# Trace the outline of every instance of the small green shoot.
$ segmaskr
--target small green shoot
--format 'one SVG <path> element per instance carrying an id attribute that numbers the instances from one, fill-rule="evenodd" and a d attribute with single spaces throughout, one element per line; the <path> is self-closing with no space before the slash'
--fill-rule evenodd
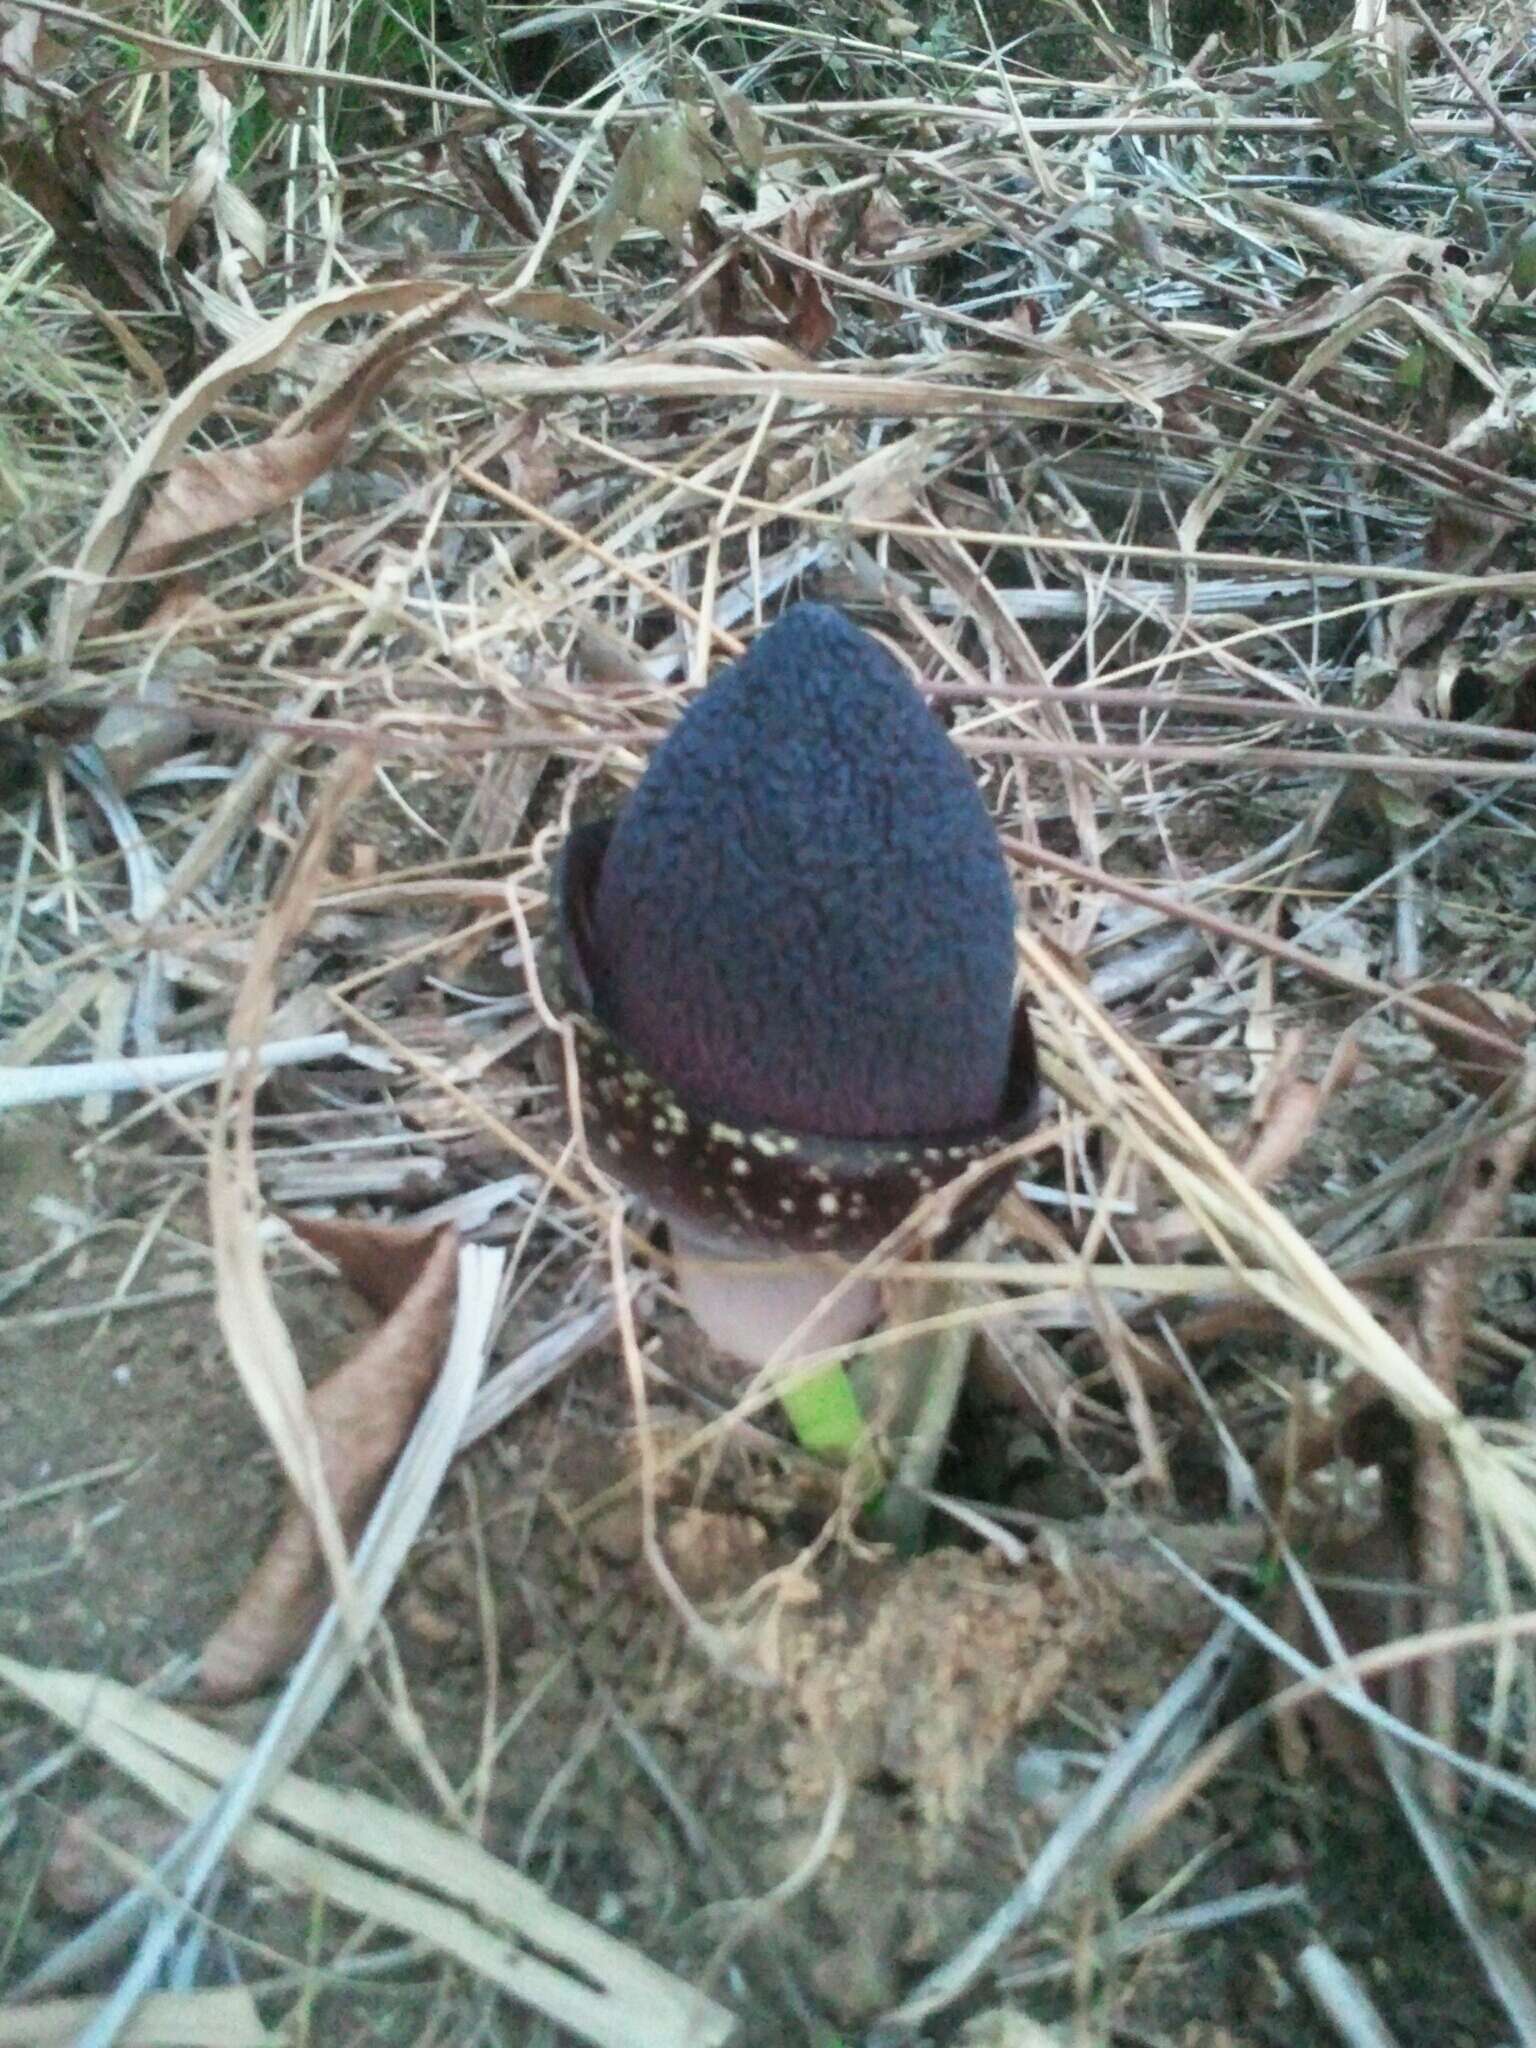
<path id="1" fill-rule="evenodd" d="M 865 1431 L 865 1421 L 854 1389 L 841 1363 L 836 1363 L 785 1388 L 779 1400 L 799 1443 L 812 1455 L 849 1463 Z"/>

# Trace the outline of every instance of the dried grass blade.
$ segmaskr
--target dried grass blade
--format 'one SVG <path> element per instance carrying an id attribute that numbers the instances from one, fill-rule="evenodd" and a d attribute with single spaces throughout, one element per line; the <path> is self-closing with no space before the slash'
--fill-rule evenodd
<path id="1" fill-rule="evenodd" d="M 314 1890 L 348 1912 L 375 1919 L 429 1942 L 600 2048 L 708 2048 L 729 2038 L 730 2014 L 629 1947 L 550 1899 L 533 1881 L 459 1834 L 365 1794 L 289 1775 L 264 1796 L 265 1820 L 247 1820 L 234 1841 L 249 1866 L 287 1886 Z M 204 1808 L 209 1785 L 249 1775 L 256 1754 L 172 1707 L 90 1674 L 40 1671 L 0 1658 L 0 1673 L 29 1698 L 79 1732 L 139 1782 L 189 1819 Z M 339 1845 L 341 1854 L 314 1847 L 300 1835 Z M 519 1945 L 509 1954 L 507 1932 Z"/>
<path id="2" fill-rule="evenodd" d="M 63 581 L 52 627 L 52 659 L 57 672 L 66 671 L 104 581 L 112 571 L 132 522 L 145 481 L 173 458 L 210 411 L 242 380 L 281 362 L 291 348 L 308 334 L 342 316 L 406 311 L 454 296 L 459 287 L 427 280 L 341 288 L 288 309 L 281 317 L 264 322 L 250 338 L 229 348 L 178 394 L 145 435 L 107 491 Z"/>
<path id="3" fill-rule="evenodd" d="M 273 1004 L 280 956 L 305 924 L 324 877 L 326 857 L 337 825 L 363 771 L 356 759 L 342 762 L 316 811 L 274 905 L 259 930 L 230 1021 L 228 1036 L 233 1062 L 223 1077 L 209 1141 L 208 1196 L 219 1320 L 231 1359 L 291 1486 L 311 1516 L 331 1578 L 346 1604 L 352 1576 L 346 1546 L 325 1480 L 323 1458 L 296 1353 L 267 1281 L 259 1229 L 261 1202 L 254 1137 L 255 1055 L 265 1035 Z"/>
<path id="4" fill-rule="evenodd" d="M 237 1987 L 156 1993 L 145 1999 L 137 2015 L 119 2037 L 123 2048 L 280 2048 L 284 2037 L 263 2026 L 250 1991 Z M 39 2002 L 0 2013 L 0 2048 L 70 2048 L 103 2005 L 101 1998 L 85 1997 Z"/>
<path id="5" fill-rule="evenodd" d="M 458 1312 L 441 1374 L 358 1547 L 353 1590 L 355 1632 L 341 1629 L 339 1606 L 332 1604 L 237 1776 L 226 1782 L 210 1803 L 200 1802 L 193 1825 L 162 1861 L 160 1878 L 176 1885 L 181 1895 L 160 1909 L 101 2020 L 83 2035 L 78 2048 L 107 2048 L 148 1987 L 186 1909 L 248 1816 L 318 1727 L 355 1664 L 358 1647 L 377 1617 L 453 1455 L 483 1365 L 504 1257 L 479 1247 L 461 1252 Z M 147 1894 L 133 1893 L 35 1973 L 29 1986 L 42 1989 L 111 1951 L 142 1916 Z"/>
<path id="6" fill-rule="evenodd" d="M 1114 1752 L 1090 1787 L 1070 1809 L 1040 1850 L 1022 1882 L 957 1954 L 922 1980 L 901 2006 L 886 2014 L 872 2035 L 872 2048 L 906 2037 L 908 2031 L 964 1994 L 1008 1941 L 1040 1914 L 1078 1855 L 1091 1843 L 1094 1857 L 1102 1856 L 1106 1823 L 1121 1803 L 1146 1783 L 1146 1774 L 1156 1768 L 1161 1777 L 1168 1767 L 1165 1753 L 1172 1744 L 1175 1768 L 1224 1695 L 1239 1634 L 1235 1622 L 1224 1619 L 1192 1661 Z"/>
<path id="7" fill-rule="evenodd" d="M 0 1111 L 51 1101 L 77 1099 L 96 1093 L 154 1092 L 228 1077 L 233 1069 L 232 1055 L 225 1049 L 135 1058 L 70 1062 L 0 1071 Z M 334 1032 L 298 1039 L 265 1043 L 255 1049 L 254 1058 L 261 1071 L 332 1058 L 349 1050 L 350 1041 L 345 1033 Z"/>

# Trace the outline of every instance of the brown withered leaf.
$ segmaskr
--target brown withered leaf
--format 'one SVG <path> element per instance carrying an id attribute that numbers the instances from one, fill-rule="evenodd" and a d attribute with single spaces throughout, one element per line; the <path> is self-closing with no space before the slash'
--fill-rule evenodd
<path id="1" fill-rule="evenodd" d="M 54 233 L 57 256 L 72 278 L 98 306 L 115 311 L 165 310 L 166 299 L 155 261 L 148 252 L 129 241 L 105 233 L 90 204 L 37 132 L 19 129 L 0 142 L 0 176 L 40 215 Z"/>
<path id="2" fill-rule="evenodd" d="M 697 107 L 684 105 L 653 122 L 635 127 L 620 157 L 611 186 L 591 223 L 589 253 L 598 265 L 605 265 L 621 237 L 638 224 L 660 233 L 680 251 L 685 228 L 698 209 L 707 183 L 720 181 L 725 168 Z"/>
<path id="3" fill-rule="evenodd" d="M 491 134 L 452 134 L 445 139 L 446 156 L 463 190 L 509 229 L 517 241 L 526 243 L 537 239 L 541 223 L 526 185 L 521 161 L 503 136 Z"/>
<path id="4" fill-rule="evenodd" d="M 141 690 L 108 705 L 96 723 L 91 738 L 118 789 L 130 790 L 145 775 L 176 757 L 187 747 L 194 727 L 190 716 L 180 704 L 173 681 L 164 673 L 152 675 Z"/>
<path id="5" fill-rule="evenodd" d="M 537 505 L 546 505 L 554 498 L 560 483 L 559 446 L 542 416 L 529 409 L 515 415 L 497 437 L 494 446 L 482 454 L 478 466 L 501 478 L 518 496 Z"/>
<path id="6" fill-rule="evenodd" d="M 322 1467 L 344 1535 L 354 1543 L 412 1427 L 441 1366 L 456 1303 L 457 1233 L 289 1218 L 295 1233 L 337 1263 L 344 1276 L 385 1319 L 347 1360 L 310 1392 L 308 1406 L 320 1445 Z M 267 1550 L 249 1577 L 232 1611 L 203 1648 L 199 1674 L 204 1695 L 222 1702 L 248 1695 L 284 1669 L 303 1648 L 329 1597 L 313 1523 L 301 1503 L 292 1499 Z"/>
<path id="7" fill-rule="evenodd" d="M 307 1216 L 279 1210 L 280 1218 L 302 1241 L 336 1265 L 342 1277 L 381 1318 L 391 1315 L 414 1287 L 431 1255 L 444 1236 L 443 1229 L 423 1229 Z"/>
<path id="8" fill-rule="evenodd" d="M 787 292 L 787 338 L 804 356 L 815 357 L 825 350 L 837 331 L 837 317 L 824 279 L 799 264 L 784 265 L 784 287 Z M 832 208 L 823 202 L 796 201 L 785 215 L 779 240 L 786 253 L 823 263 L 837 220 Z"/>
<path id="9" fill-rule="evenodd" d="M 260 92 L 274 121 L 279 124 L 296 122 L 304 115 L 308 102 L 308 91 L 305 85 L 275 73 L 268 73 L 261 76 L 259 83 Z"/>
<path id="10" fill-rule="evenodd" d="M 42 1889 L 51 1904 L 63 1913 L 79 1918 L 104 1912 L 121 1898 L 135 1880 L 133 1865 L 153 1866 L 182 1830 L 180 1821 L 132 1793 L 108 1792 L 97 1795 L 67 1815 L 43 1874 Z M 112 1855 L 114 1849 L 133 1861 L 125 1863 Z"/>
<path id="11" fill-rule="evenodd" d="M 1484 574 L 1515 523 L 1481 509 L 1474 515 L 1449 502 L 1437 508 L 1425 538 L 1424 565 L 1448 577 L 1469 578 Z M 1472 612 L 1465 593 L 1396 608 L 1388 625 L 1384 658 L 1393 670 L 1403 671 L 1458 617 Z M 1387 699 L 1387 709 L 1408 714 L 1425 710 L 1430 716 L 1443 709 L 1434 697 L 1449 697 L 1446 689 L 1426 694 L 1422 671 L 1440 664 L 1420 661 L 1418 681 L 1402 680 Z"/>
<path id="12" fill-rule="evenodd" d="M 702 277 L 698 290 L 699 303 L 707 329 L 714 334 L 725 335 L 749 331 L 743 314 L 743 273 L 744 251 L 739 245 L 721 255 L 724 239 L 706 211 L 701 211 L 695 222 L 695 254 Z"/>
<path id="13" fill-rule="evenodd" d="M 1502 277 L 1475 275 L 1455 259 L 1456 243 L 1447 238 L 1393 229 L 1345 213 L 1303 205 L 1271 194 L 1257 195 L 1254 203 L 1264 211 L 1283 220 L 1361 278 L 1375 279 L 1407 272 L 1437 277 L 1448 271 L 1454 276 L 1457 291 L 1474 308 L 1503 287 Z"/>
<path id="14" fill-rule="evenodd" d="M 276 435 L 254 445 L 187 457 L 164 480 L 120 569 L 125 577 L 159 576 L 178 563 L 196 542 L 277 509 L 299 496 L 336 461 L 353 423 L 349 416 L 331 419 L 323 427 L 281 437 Z"/>
<path id="15" fill-rule="evenodd" d="M 278 509 L 298 496 L 339 459 L 359 413 L 389 382 L 408 358 L 443 329 L 463 302 L 458 296 L 402 315 L 354 361 L 343 378 L 267 438 L 251 445 L 186 456 L 166 473 L 116 570 L 121 579 L 161 575 L 198 542 Z"/>
<path id="16" fill-rule="evenodd" d="M 1476 992 L 1452 982 L 1432 984 L 1417 991 L 1421 999 L 1445 1013 L 1443 1026 L 1422 1018 L 1423 1028 L 1466 1088 L 1487 1100 L 1520 1070 L 1536 1023 L 1536 1011 L 1518 998 L 1495 992 Z M 1464 1025 L 1508 1039 L 1507 1058 L 1465 1033 Z"/>
<path id="17" fill-rule="evenodd" d="M 757 111 L 741 93 L 701 66 L 706 84 L 724 120 L 733 146 L 743 168 L 753 179 L 761 171 L 766 157 L 766 134 L 762 120 Z"/>
<path id="18" fill-rule="evenodd" d="M 58 670 L 68 666 L 81 635 L 102 605 L 105 580 L 118 569 L 125 542 L 138 517 L 148 479 L 168 472 L 189 438 L 241 382 L 283 363 L 302 339 L 342 318 L 399 314 L 416 308 L 451 309 L 465 304 L 470 296 L 459 288 L 428 278 L 342 286 L 272 316 L 241 341 L 232 344 L 164 406 L 109 484 L 55 600 L 50 637 L 49 659 Z M 294 424 L 313 425 L 313 413 L 304 413 Z"/>
<path id="19" fill-rule="evenodd" d="M 100 107 L 85 101 L 57 123 L 54 145 L 55 162 L 78 196 L 90 206 L 107 234 L 116 233 L 160 259 L 166 252 L 166 215 L 170 197 L 166 179 L 157 162 L 132 148 Z"/>
<path id="20" fill-rule="evenodd" d="M 552 289 L 528 289 L 498 294 L 490 303 L 493 311 L 520 322 L 540 322 L 558 326 L 569 326 L 616 339 L 625 332 L 624 325 L 601 309 L 569 293 Z"/>
<path id="21" fill-rule="evenodd" d="M 861 215 L 855 237 L 855 246 L 862 255 L 878 256 L 887 254 L 912 234 L 912 224 L 894 197 L 881 186 L 872 193 Z"/>

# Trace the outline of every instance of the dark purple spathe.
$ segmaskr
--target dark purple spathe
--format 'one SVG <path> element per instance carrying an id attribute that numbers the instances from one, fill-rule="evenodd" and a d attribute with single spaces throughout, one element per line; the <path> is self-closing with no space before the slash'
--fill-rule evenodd
<path id="1" fill-rule="evenodd" d="M 994 1123 L 1005 1097 L 1012 1025 L 1013 899 L 997 839 L 966 763 L 898 665 L 876 642 L 826 606 L 794 606 L 740 660 L 717 675 L 659 750 L 615 825 L 595 891 L 591 954 L 596 1008 L 604 1023 L 687 1104 L 733 1121 L 841 1139 L 975 1132 Z"/>

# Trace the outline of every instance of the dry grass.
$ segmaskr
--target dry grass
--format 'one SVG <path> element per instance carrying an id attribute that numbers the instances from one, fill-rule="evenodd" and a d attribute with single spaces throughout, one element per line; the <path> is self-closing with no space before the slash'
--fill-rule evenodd
<path id="1" fill-rule="evenodd" d="M 215 1736 L 172 1708 L 8 1661 L 10 1682 L 195 1824 L 144 1888 L 69 1945 L 32 1890 L 78 1765 L 17 1716 L 17 1844 L 44 1844 L 10 1892 L 9 1985 L 118 1982 L 153 1995 L 158 2040 L 446 2039 L 754 2040 L 1014 2039 L 1074 2014 L 1083 2038 L 1230 2040 L 1231 1984 L 1183 1878 L 1132 1914 L 1110 1888 L 1228 1770 L 1249 1769 L 1283 1810 L 1352 1770 L 1400 1805 L 1432 1875 L 1440 1939 L 1522 2044 L 1536 2029 L 1500 1886 L 1530 1824 L 1536 1495 L 1529 1281 L 1536 557 L 1536 12 L 1513 0 L 1468 12 L 1343 5 L 1208 42 L 1178 7 L 844 11 L 798 20 L 695 8 L 460 9 L 112 10 L 0 5 L 0 322 L 0 1104 L 46 1101 L 86 1200 L 28 1181 L 0 1332 L 129 1331 L 146 1304 L 213 1329 L 319 1531 L 340 1607 L 265 1727 Z M 736 1388 L 678 1361 L 662 1260 L 573 1139 L 533 968 L 552 850 L 574 813 L 618 801 L 692 690 L 799 591 L 835 600 L 906 654 L 983 780 L 1019 882 L 1021 960 L 1051 1093 L 1014 1194 L 966 1259 L 914 1272 L 945 1289 L 934 1331 L 972 1330 L 996 1431 L 1029 1432 L 1076 1494 L 999 1475 L 965 1438 L 934 1500 L 1023 1576 L 1111 1525 L 1138 1565 L 1182 1576 L 1291 1689 L 1210 1735 L 1221 1686 L 1188 1701 L 1176 1656 L 1148 1666 L 1141 1710 L 1099 1703 L 1096 1788 L 998 1868 L 991 1913 L 862 2004 L 819 1979 L 814 1887 L 837 1868 L 850 1788 L 840 1765 L 787 1862 L 712 1832 L 655 1729 L 787 1679 L 777 1631 L 865 1565 L 854 1511 L 772 1437 L 773 1384 Z M 480 1310 L 352 1561 L 326 1493 L 285 1291 L 307 1270 L 270 1218 L 272 1206 L 456 1223 L 505 1249 L 505 1276 L 464 1268 Z M 618 1753 L 673 1835 L 674 1904 L 600 1933 L 602 1847 L 543 1856 L 547 1898 L 518 1873 L 598 1753 Z M 469 1559 L 479 1651 L 472 1755 L 446 1764 L 436 1696 L 374 1626 L 412 1545 Z M 1394 2006 L 1392 1956 L 1357 1985 L 1317 1893 L 1267 1866 L 1231 1926 L 1310 1906 L 1264 1954 L 1345 2040 L 1430 2024 Z M 349 1840 L 335 1788 L 284 1774 L 359 1663 L 390 1755 L 439 1809 L 391 1844 L 397 1784 Z M 618 1326 L 603 1393 L 542 1395 L 525 1469 L 476 1452 L 450 1532 L 440 1488 L 485 1360 L 512 1362 L 498 1416 Z M 445 1843 L 484 1836 L 498 1772 L 575 1663 L 591 1713 L 513 1839 L 447 1892 Z M 541 1624 L 550 1662 L 504 1670 L 486 1532 L 524 1506 L 553 1558 L 584 1560 Z M 669 1518 L 681 1502 L 750 1510 L 773 1562 L 730 1596 L 681 1569 Z M 585 1547 L 640 1488 L 653 1603 Z M 230 1841 L 256 1884 L 214 1969 L 187 1930 L 224 1937 L 210 1875 Z M 1207 1989 L 1183 2012 L 1119 1958 L 1172 1948 Z M 0 1526 L 56 1498 L 45 1446 L 17 1459 Z M 639 1607 L 619 1662 L 586 1672 L 594 1603 Z M 351 2004 L 376 1951 L 428 2004 Z M 144 2039 L 72 2004 L 46 2038 Z M 306 1945 L 274 1906 L 278 1892 L 314 1901 Z M 990 1982 L 1021 2001 L 1009 2016 L 962 2005 Z M 78 1488 L 116 1482 L 110 1435 Z"/>

